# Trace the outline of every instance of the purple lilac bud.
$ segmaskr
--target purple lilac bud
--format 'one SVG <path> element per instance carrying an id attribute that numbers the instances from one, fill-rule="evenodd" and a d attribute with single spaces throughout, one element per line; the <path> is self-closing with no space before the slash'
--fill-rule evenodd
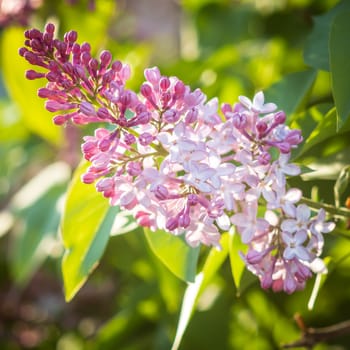
<path id="1" fill-rule="evenodd" d="M 146 69 L 144 74 L 147 81 L 151 83 L 153 85 L 157 85 L 161 77 L 160 71 L 159 71 L 158 67 L 154 67 L 152 68 Z"/>
<path id="2" fill-rule="evenodd" d="M 135 143 L 136 141 L 136 137 L 134 135 L 127 133 L 129 134 L 125 134 L 124 137 L 124 141 L 127 145 L 131 145 Z"/>
<path id="3" fill-rule="evenodd" d="M 174 231 L 179 225 L 178 218 L 172 217 L 168 219 L 166 223 L 166 229 L 170 231 Z"/>
<path id="4" fill-rule="evenodd" d="M 79 109 L 81 113 L 85 114 L 87 116 L 96 116 L 96 112 L 94 107 L 91 103 L 84 101 L 80 104 L 80 105 Z"/>
<path id="5" fill-rule="evenodd" d="M 164 91 L 166 91 L 170 86 L 170 81 L 168 77 L 162 77 L 159 82 L 160 89 Z"/>
<path id="6" fill-rule="evenodd" d="M 102 107 L 98 109 L 96 113 L 97 117 L 103 120 L 113 120 L 112 115 L 111 117 L 110 113 L 107 108 L 103 107 Z"/>
<path id="7" fill-rule="evenodd" d="M 286 116 L 284 112 L 282 111 L 277 112 L 274 116 L 274 122 L 276 125 L 280 124 L 284 124 L 286 120 Z"/>
<path id="8" fill-rule="evenodd" d="M 191 221 L 190 216 L 186 213 L 182 214 L 184 215 L 179 216 L 178 221 L 179 228 L 180 227 L 186 228 L 190 225 Z"/>
<path id="9" fill-rule="evenodd" d="M 133 176 L 137 176 L 141 174 L 142 170 L 142 164 L 139 162 L 132 161 L 128 163 L 127 167 L 127 171 L 129 175 Z"/>
<path id="10" fill-rule="evenodd" d="M 186 88 L 183 82 L 179 81 L 177 81 L 174 87 L 174 96 L 176 99 L 180 99 L 183 98 L 186 90 Z"/>
<path id="11" fill-rule="evenodd" d="M 247 123 L 247 119 L 245 115 L 243 114 L 235 113 L 233 116 L 233 124 L 237 129 L 242 130 L 246 127 Z"/>
<path id="12" fill-rule="evenodd" d="M 191 124 L 196 122 L 198 118 L 198 109 L 194 108 L 192 108 L 186 113 L 185 118 L 185 122 L 189 124 Z"/>
<path id="13" fill-rule="evenodd" d="M 169 195 L 169 193 L 167 189 L 164 185 L 157 185 L 155 189 L 153 191 L 157 199 L 161 200 L 165 200 L 168 199 Z"/>
<path id="14" fill-rule="evenodd" d="M 178 111 L 171 109 L 167 110 L 166 110 L 163 115 L 164 120 L 169 123 L 175 123 L 180 119 L 180 115 Z"/>
<path id="15" fill-rule="evenodd" d="M 153 142 L 154 138 L 150 133 L 146 132 L 144 133 L 142 133 L 139 137 L 139 143 L 143 146 L 147 146 Z"/>
<path id="16" fill-rule="evenodd" d="M 36 79 L 43 78 L 45 77 L 45 73 L 40 73 L 33 70 L 27 70 L 25 75 L 27 79 L 32 80 Z"/>

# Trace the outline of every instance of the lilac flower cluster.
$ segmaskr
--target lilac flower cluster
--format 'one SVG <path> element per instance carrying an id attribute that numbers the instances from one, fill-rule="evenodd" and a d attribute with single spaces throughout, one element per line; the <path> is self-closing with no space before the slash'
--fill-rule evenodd
<path id="1" fill-rule="evenodd" d="M 30 70 L 26 73 L 28 79 L 44 78 L 48 80 L 46 87 L 39 90 L 39 96 L 47 99 L 46 107 L 50 112 L 58 112 L 53 123 L 60 125 L 70 122 L 78 125 L 96 123 L 97 127 L 93 136 L 85 136 L 82 151 L 86 160 L 92 163 L 81 179 L 87 184 L 94 183 L 97 189 L 113 204 L 130 211 L 140 225 L 156 230 L 164 230 L 175 235 L 183 235 L 190 246 L 195 247 L 201 244 L 220 248 L 220 233 L 236 227 L 244 243 L 249 247 L 247 254 L 243 256 L 248 268 L 260 278 L 262 287 L 291 292 L 304 287 L 305 282 L 311 275 L 312 262 L 322 253 L 323 234 L 332 231 L 334 224 L 325 222 L 325 213 L 322 209 L 316 217 L 312 217 L 309 207 L 299 203 L 302 194 L 299 189 L 288 188 L 285 177 L 299 175 L 300 169 L 289 161 L 291 152 L 302 140 L 300 130 L 292 130 L 285 124 L 286 116 L 273 102 L 265 104 L 263 92 L 257 92 L 252 101 L 242 95 L 234 106 L 222 104 L 220 114 L 218 98 L 208 100 L 200 89 L 192 90 L 176 77 L 164 77 L 156 67 L 145 70 L 145 80 L 138 94 L 125 87 L 130 74 L 130 67 L 118 61 L 112 61 L 112 55 L 104 50 L 97 59 L 92 57 L 89 43 L 77 44 L 77 32 L 71 31 L 65 34 L 63 42 L 54 38 L 54 25 L 48 24 L 43 33 L 35 29 L 26 32 L 25 47 L 20 49 L 20 54 L 30 63 L 40 67 L 40 71 Z"/>

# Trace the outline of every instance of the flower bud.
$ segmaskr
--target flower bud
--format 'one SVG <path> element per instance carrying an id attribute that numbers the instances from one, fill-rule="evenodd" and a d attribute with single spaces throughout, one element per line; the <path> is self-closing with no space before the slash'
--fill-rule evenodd
<path id="1" fill-rule="evenodd" d="M 154 85 L 158 84 L 159 81 L 161 77 L 160 71 L 159 71 L 158 67 L 152 67 L 154 68 L 145 69 L 144 74 L 147 81 Z"/>
<path id="2" fill-rule="evenodd" d="M 185 122 L 188 124 L 195 123 L 197 121 L 198 115 L 198 109 L 193 107 L 186 113 L 185 118 Z"/>
<path id="3" fill-rule="evenodd" d="M 137 176 L 141 174 L 142 170 L 142 164 L 140 162 L 136 162 L 132 161 L 127 164 L 127 171 L 129 175 L 133 176 Z"/>
<path id="4" fill-rule="evenodd" d="M 264 165 L 266 165 L 270 163 L 271 159 L 271 155 L 267 152 L 263 152 L 263 153 L 259 155 L 258 160 L 259 164 Z"/>
<path id="5" fill-rule="evenodd" d="M 113 62 L 111 67 L 113 71 L 118 72 L 122 69 L 123 66 L 121 62 L 119 61 L 115 61 Z"/>
<path id="6" fill-rule="evenodd" d="M 286 119 L 286 115 L 284 111 L 281 111 L 277 112 L 274 116 L 274 123 L 278 124 L 282 124 L 285 123 Z"/>
<path id="7" fill-rule="evenodd" d="M 291 145 L 296 145 L 300 144 L 303 140 L 300 130 L 294 129 L 296 130 L 291 130 L 288 134 L 285 140 L 287 142 Z"/>
<path id="8" fill-rule="evenodd" d="M 260 121 L 257 122 L 256 127 L 257 130 L 260 135 L 264 133 L 267 130 L 268 126 L 266 122 L 260 120 Z"/>
<path id="9" fill-rule="evenodd" d="M 106 50 L 105 50 L 101 52 L 100 57 L 101 67 L 106 67 L 110 64 L 112 60 L 112 56 L 110 52 Z"/>
<path id="10" fill-rule="evenodd" d="M 134 135 L 130 134 L 125 134 L 124 137 L 124 142 L 128 145 L 130 145 L 136 142 L 136 137 Z"/>
<path id="11" fill-rule="evenodd" d="M 98 118 L 103 119 L 107 119 L 111 118 L 111 116 L 107 108 L 103 107 L 102 107 L 98 109 L 96 114 Z"/>
<path id="12" fill-rule="evenodd" d="M 166 229 L 170 230 L 168 231 L 172 231 L 174 230 L 179 226 L 178 219 L 174 217 L 172 217 L 168 219 L 166 223 Z"/>
<path id="13" fill-rule="evenodd" d="M 233 124 L 237 129 L 241 130 L 245 128 L 247 124 L 247 119 L 245 115 L 244 114 L 236 113 L 233 116 Z"/>
<path id="14" fill-rule="evenodd" d="M 165 200 L 168 199 L 169 193 L 167 189 L 164 185 L 157 185 L 155 189 L 153 191 L 157 199 L 161 200 Z"/>
<path id="15" fill-rule="evenodd" d="M 40 73 L 33 70 L 27 70 L 25 74 L 26 78 L 30 80 L 32 80 L 45 77 L 45 73 Z"/>
<path id="16" fill-rule="evenodd" d="M 141 87 L 140 91 L 143 96 L 147 99 L 153 98 L 153 93 L 152 88 L 149 84 L 145 83 L 141 85 Z"/>
<path id="17" fill-rule="evenodd" d="M 198 196 L 195 194 L 189 194 L 187 198 L 188 202 L 187 200 L 188 205 L 191 205 L 192 206 L 197 204 L 198 202 Z"/>
<path id="18" fill-rule="evenodd" d="M 183 97 L 185 93 L 186 89 L 186 88 L 183 82 L 181 81 L 177 81 L 174 87 L 174 97 L 177 99 L 179 99 Z"/>
<path id="19" fill-rule="evenodd" d="M 178 111 L 171 109 L 167 110 L 166 110 L 163 115 L 164 120 L 169 123 L 175 123 L 180 119 L 180 115 Z"/>
<path id="20" fill-rule="evenodd" d="M 91 47 L 89 43 L 85 42 L 81 45 L 81 52 L 89 52 L 91 51 Z"/>
<path id="21" fill-rule="evenodd" d="M 71 62 L 65 62 L 62 66 L 64 72 L 71 76 L 75 75 L 74 74 L 74 70 L 73 66 Z"/>
<path id="22" fill-rule="evenodd" d="M 67 35 L 67 39 L 70 44 L 72 44 L 77 41 L 78 36 L 77 32 L 73 30 L 72 30 L 68 32 Z"/>
<path id="23" fill-rule="evenodd" d="M 182 214 L 184 215 L 179 216 L 178 223 L 179 227 L 187 228 L 190 225 L 191 221 L 190 216 L 186 213 Z"/>
<path id="24" fill-rule="evenodd" d="M 281 142 L 276 145 L 279 149 L 281 153 L 286 154 L 290 152 L 291 150 L 291 145 L 287 142 Z"/>
<path id="25" fill-rule="evenodd" d="M 55 30 L 55 28 L 54 24 L 50 23 L 49 23 L 45 26 L 45 30 L 48 34 L 49 33 L 53 34 Z"/>
<path id="26" fill-rule="evenodd" d="M 139 143 L 143 146 L 147 146 L 152 142 L 154 138 L 150 133 L 145 132 L 143 133 L 139 136 Z"/>
<path id="27" fill-rule="evenodd" d="M 162 77 L 159 82 L 160 89 L 164 91 L 166 91 L 170 86 L 170 81 L 168 77 Z"/>
<path id="28" fill-rule="evenodd" d="M 63 115 L 58 115 L 54 117 L 53 120 L 54 124 L 60 126 L 66 123 L 67 120 L 65 116 Z"/>
<path id="29" fill-rule="evenodd" d="M 80 104 L 79 108 L 80 112 L 87 116 L 95 116 L 96 114 L 94 106 L 91 103 L 84 101 Z"/>
<path id="30" fill-rule="evenodd" d="M 92 184 L 95 180 L 95 175 L 91 173 L 88 172 L 88 173 L 83 174 L 81 177 L 81 181 L 86 184 Z"/>

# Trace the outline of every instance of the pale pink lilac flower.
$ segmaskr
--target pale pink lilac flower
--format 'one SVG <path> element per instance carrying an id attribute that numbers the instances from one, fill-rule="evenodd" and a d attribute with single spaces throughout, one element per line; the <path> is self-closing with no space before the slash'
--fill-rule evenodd
<path id="1" fill-rule="evenodd" d="M 286 232 L 282 232 L 282 239 L 286 245 L 283 254 L 283 258 L 289 260 L 295 257 L 300 260 L 309 261 L 310 255 L 308 251 L 304 246 L 304 244 L 308 237 L 306 231 L 302 230 L 293 234 Z"/>
<path id="2" fill-rule="evenodd" d="M 270 103 L 264 104 L 264 95 L 261 91 L 256 94 L 255 95 L 252 101 L 248 98 L 244 96 L 239 96 L 239 99 L 242 105 L 256 113 L 268 113 L 272 112 L 277 109 L 277 107 L 274 103 Z"/>
<path id="3" fill-rule="evenodd" d="M 283 231 L 286 231 L 290 233 L 294 233 L 299 231 L 302 230 L 307 230 L 310 223 L 310 217 L 311 213 L 310 209 L 307 205 L 303 204 L 300 204 L 296 209 L 295 218 L 291 219 L 287 219 L 282 222 L 281 227 Z"/>
<path id="4" fill-rule="evenodd" d="M 231 222 L 238 227 L 239 232 L 241 233 L 242 241 L 244 243 L 248 243 L 253 240 L 255 235 L 258 236 L 262 234 L 265 234 L 269 227 L 268 223 L 265 219 L 257 217 L 257 211 L 258 209 L 257 202 L 249 202 L 244 208 L 242 213 L 234 214 L 231 218 Z"/>

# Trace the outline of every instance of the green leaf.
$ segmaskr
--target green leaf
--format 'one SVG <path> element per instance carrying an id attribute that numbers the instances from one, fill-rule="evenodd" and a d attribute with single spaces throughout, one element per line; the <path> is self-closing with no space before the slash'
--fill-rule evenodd
<path id="1" fill-rule="evenodd" d="M 119 211 L 116 215 L 114 223 L 112 228 L 111 235 L 112 236 L 117 236 L 123 234 L 128 233 L 137 229 L 139 226 L 136 221 L 134 217 L 127 211 Z"/>
<path id="2" fill-rule="evenodd" d="M 203 275 L 204 275 L 200 291 L 201 294 L 207 286 L 212 280 L 219 268 L 223 264 L 227 257 L 229 253 L 229 236 L 227 233 L 223 233 L 221 238 L 220 243 L 223 249 L 219 250 L 216 248 L 211 249 L 207 258 L 204 264 L 202 271 Z"/>
<path id="3" fill-rule="evenodd" d="M 339 13 L 345 12 L 350 10 L 350 4 L 348 0 L 343 0 L 328 12 L 320 16 L 314 17 L 314 27 L 306 43 L 304 51 L 304 62 L 314 68 L 328 71 L 330 70 L 329 55 L 329 35 L 331 30 L 331 26 L 335 16 Z M 347 32 L 344 32 L 345 37 Z"/>
<path id="4" fill-rule="evenodd" d="M 23 285 L 30 279 L 40 265 L 50 253 L 56 242 L 56 235 L 59 227 L 60 215 L 57 209 L 57 201 L 64 192 L 66 186 L 54 186 L 41 198 L 30 207 L 20 213 L 19 221 L 21 222 L 24 228 L 15 238 L 13 243 L 11 257 L 11 267 L 13 275 L 16 281 Z"/>
<path id="5" fill-rule="evenodd" d="M 203 273 L 201 273 L 196 276 L 195 283 L 191 283 L 187 288 L 184 295 L 178 324 L 174 341 L 173 345 L 171 350 L 177 350 L 179 347 L 184 334 L 187 327 L 193 314 L 199 296 L 199 292 L 203 281 Z"/>
<path id="6" fill-rule="evenodd" d="M 325 271 L 316 274 L 316 276 L 313 288 L 308 303 L 308 308 L 309 310 L 313 310 L 317 297 L 321 288 L 324 284 L 329 275 L 327 269 L 328 271 L 327 267 L 331 267 L 332 268 L 333 263 L 331 257 L 327 257 L 323 259 L 325 264 Z"/>
<path id="7" fill-rule="evenodd" d="M 284 110 L 287 116 L 291 115 L 291 114 L 296 112 L 301 106 L 310 90 L 311 89 L 316 78 L 317 72 L 316 70 L 311 69 L 304 71 L 298 72 L 287 75 L 280 81 L 274 84 L 268 89 L 264 92 L 265 96 L 265 100 L 268 102 L 273 102 L 277 104 L 278 108 Z"/>
<path id="8" fill-rule="evenodd" d="M 65 192 L 70 173 L 69 167 L 64 163 L 57 162 L 45 168 L 17 192 L 11 203 L 12 208 L 17 218 L 17 222 L 22 224 L 16 227 L 22 228 L 14 235 L 14 239 L 11 246 L 11 269 L 14 277 L 17 282 L 23 285 L 30 279 L 36 270 L 45 259 L 52 251 L 58 241 L 57 233 L 60 219 L 60 213 L 57 206 L 58 201 Z"/>
<path id="9" fill-rule="evenodd" d="M 61 224 L 63 242 L 65 249 L 65 253 L 62 262 L 62 270 L 65 289 L 65 296 L 67 301 L 71 300 L 88 278 L 88 276 L 97 265 L 106 247 L 115 218 L 119 210 L 119 207 L 110 207 L 107 199 L 97 192 L 94 186 L 86 185 L 81 182 L 80 177 L 85 171 L 87 167 L 87 163 L 83 163 L 77 168 L 68 192 Z"/>
<path id="10" fill-rule="evenodd" d="M 203 269 L 196 277 L 194 283 L 189 284 L 185 292 L 183 299 L 179 320 L 173 345 L 171 350 L 177 350 L 179 347 L 186 329 L 195 310 L 198 300 L 205 289 L 212 280 L 218 270 L 225 260 L 228 254 L 229 248 L 228 249 L 229 241 L 228 234 L 223 234 L 221 240 L 222 250 L 219 252 L 216 248 L 212 248 L 205 262 Z"/>
<path id="11" fill-rule="evenodd" d="M 243 260 L 240 255 L 240 252 L 246 253 L 248 246 L 242 243 L 240 235 L 235 231 L 233 227 L 232 228 L 229 235 L 229 253 L 231 269 L 234 282 L 239 294 L 241 281 L 245 268 L 245 264 Z"/>
<path id="12" fill-rule="evenodd" d="M 55 4 L 50 4 L 51 8 L 55 5 L 60 19 L 60 27 L 61 31 L 68 31 L 73 29 L 78 32 L 78 40 L 80 43 L 85 42 L 89 42 L 93 53 L 98 51 L 106 45 L 106 41 L 111 36 L 107 33 L 111 26 L 111 22 L 116 10 L 116 2 L 113 0 L 106 0 L 102 1 L 94 1 L 95 7 L 93 11 L 89 10 L 87 1 L 80 1 L 71 6 L 62 6 L 62 4 L 58 2 Z M 80 21 L 76 21 L 78 17 Z"/>
<path id="13" fill-rule="evenodd" d="M 302 155 L 307 151 L 313 147 L 330 138 L 337 134 L 336 126 L 337 122 L 336 117 L 336 111 L 334 107 L 325 114 L 324 110 L 329 108 L 328 104 L 324 106 L 320 105 L 311 108 L 302 114 L 298 115 L 298 116 L 291 124 L 292 128 L 298 128 L 303 131 L 303 136 L 305 141 L 299 146 L 297 151 L 294 156 L 296 158 Z"/>
<path id="14" fill-rule="evenodd" d="M 348 186 L 350 181 L 350 166 L 345 166 L 341 171 L 336 181 L 334 188 L 334 193 L 335 203 L 338 208 L 341 204 L 340 199 L 342 194 L 344 193 Z"/>
<path id="15" fill-rule="evenodd" d="M 152 251 L 164 264 L 167 268 L 179 278 L 185 281 L 193 282 L 196 275 L 198 257 L 199 255 L 199 247 L 193 248 L 188 245 L 182 236 L 175 236 L 162 230 L 158 230 L 154 232 L 146 228 L 144 230 L 147 241 L 149 244 Z"/>
<path id="16" fill-rule="evenodd" d="M 339 13 L 335 17 L 331 29 L 329 43 L 329 50 L 331 73 L 332 87 L 333 95 L 337 111 L 338 120 L 337 129 L 338 129 L 346 122 L 350 115 L 350 63 L 349 59 L 350 55 L 350 48 L 348 34 L 350 31 L 350 7 L 348 11 Z"/>
<path id="17" fill-rule="evenodd" d="M 53 144 L 60 144 L 63 130 L 52 123 L 53 114 L 44 109 L 44 100 L 37 96 L 37 90 L 47 83 L 41 79 L 28 81 L 25 77 L 25 70 L 34 68 L 26 60 L 18 54 L 18 49 L 23 46 L 24 40 L 23 28 L 19 28 L 11 27 L 2 32 L 2 37 L 0 55 L 3 71 L 5 85 L 11 98 L 16 102 L 20 110 L 25 126 L 34 133 L 42 137 L 47 141 Z"/>

